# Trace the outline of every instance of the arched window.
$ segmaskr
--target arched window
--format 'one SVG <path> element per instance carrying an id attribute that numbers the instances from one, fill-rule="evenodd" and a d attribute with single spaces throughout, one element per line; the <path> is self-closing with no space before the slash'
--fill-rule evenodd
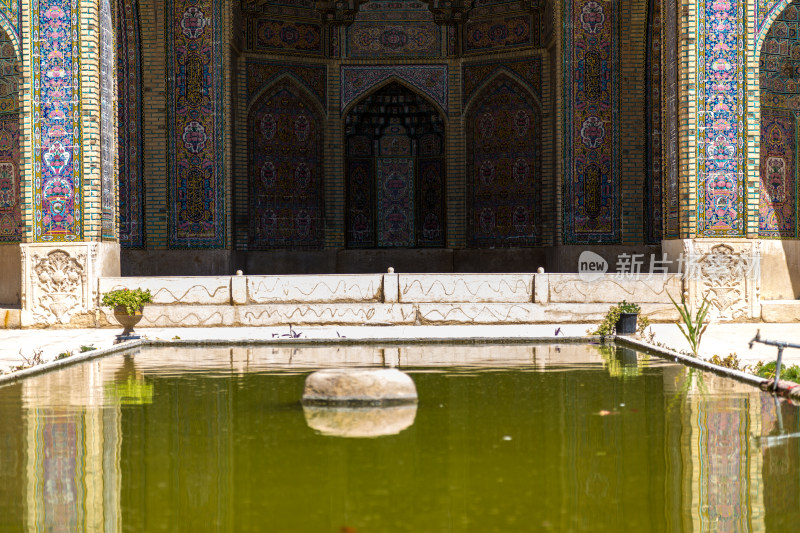
<path id="1" fill-rule="evenodd" d="M 366 97 L 352 108 L 345 120 L 347 188 L 347 246 L 353 248 L 398 248 L 443 247 L 445 242 L 444 168 L 444 124 L 441 115 L 426 99 L 397 82 L 393 82 Z"/>
<path id="2" fill-rule="evenodd" d="M 273 87 L 253 105 L 248 121 L 249 153 L 249 249 L 319 249 L 324 242 L 322 145 L 323 141 L 323 119 L 302 90 L 285 79 Z"/>
<path id="3" fill-rule="evenodd" d="M 501 76 L 491 82 L 476 98 L 466 118 L 468 200 L 469 205 L 468 236 L 469 246 L 477 248 L 532 246 L 539 243 L 541 152 L 541 123 L 539 107 L 531 96 L 510 78 Z"/>

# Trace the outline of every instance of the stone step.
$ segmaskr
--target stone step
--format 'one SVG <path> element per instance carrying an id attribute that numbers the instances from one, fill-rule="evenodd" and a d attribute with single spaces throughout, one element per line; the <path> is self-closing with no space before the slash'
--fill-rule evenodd
<path id="1" fill-rule="evenodd" d="M 761 317 L 763 322 L 775 322 L 779 323 L 790 322 L 800 322 L 800 300 L 765 300 L 761 302 Z"/>
<path id="2" fill-rule="evenodd" d="M 20 308 L 8 307 L 0 307 L 0 329 L 17 329 L 21 327 L 21 312 Z"/>
<path id="3" fill-rule="evenodd" d="M 328 303 L 249 305 L 169 305 L 149 304 L 145 306 L 139 327 L 226 327 L 297 325 L 309 326 L 358 325 L 438 325 L 479 324 L 491 325 L 557 323 L 599 323 L 610 308 L 608 303 L 424 303 L 414 304 L 365 302 L 361 303 Z M 652 320 L 659 322 L 678 320 L 679 316 L 672 304 L 642 303 L 642 312 Z M 118 327 L 117 321 L 107 308 L 101 308 L 101 324 Z"/>

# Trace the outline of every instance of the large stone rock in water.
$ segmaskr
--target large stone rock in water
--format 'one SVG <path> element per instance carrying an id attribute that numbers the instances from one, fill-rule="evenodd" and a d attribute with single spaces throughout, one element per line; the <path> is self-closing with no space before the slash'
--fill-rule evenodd
<path id="1" fill-rule="evenodd" d="M 342 407 L 311 405 L 303 405 L 304 416 L 309 427 L 324 435 L 351 438 L 364 438 L 394 435 L 411 426 L 414 422 L 417 409 L 417 404 L 409 404 L 381 407 Z"/>
<path id="2" fill-rule="evenodd" d="M 387 405 L 417 402 L 417 393 L 412 378 L 396 369 L 328 369 L 315 372 L 307 377 L 302 401 L 303 405 Z"/>

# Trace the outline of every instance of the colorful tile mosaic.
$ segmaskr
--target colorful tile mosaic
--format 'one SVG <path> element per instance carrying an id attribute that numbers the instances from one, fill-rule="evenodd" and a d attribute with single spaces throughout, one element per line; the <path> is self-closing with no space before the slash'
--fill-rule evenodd
<path id="1" fill-rule="evenodd" d="M 665 112 L 663 117 L 664 137 L 663 181 L 665 228 L 665 239 L 679 238 L 680 233 L 679 212 L 679 120 L 678 103 L 679 99 L 678 22 L 677 18 L 678 14 L 677 0 L 663 0 L 664 23 L 663 32 L 664 60 L 663 79 L 664 95 L 663 105 Z"/>
<path id="2" fill-rule="evenodd" d="M 541 147 L 541 114 L 536 104 L 527 92 L 506 75 L 495 80 L 477 97 L 479 104 L 472 107 L 466 119 L 468 195 L 469 212 L 468 237 L 470 246 L 481 248 L 533 246 L 538 243 L 537 226 L 540 213 Z"/>
<path id="3" fill-rule="evenodd" d="M 223 119 L 222 106 L 223 89 L 221 19 L 221 0 L 168 0 L 167 5 L 171 30 L 167 31 L 168 77 L 169 178 L 170 188 L 169 242 L 172 247 L 222 247 L 225 242 Z"/>
<path id="4" fill-rule="evenodd" d="M 537 7 L 531 7 L 529 2 L 525 0 L 519 0 L 508 2 L 487 4 L 479 5 L 473 2 L 473 7 L 469 12 L 469 16 L 470 20 L 477 21 L 478 19 L 497 18 L 503 15 L 517 15 L 530 13 L 533 17 L 533 26 L 535 27 L 540 17 L 540 12 L 541 6 Z"/>
<path id="5" fill-rule="evenodd" d="M 117 105 L 118 119 L 118 163 L 119 173 L 118 186 L 119 238 L 121 246 L 132 248 L 144 247 L 144 188 L 142 172 L 142 146 L 143 142 L 142 127 L 142 84 L 141 41 L 138 11 L 138 2 L 126 0 L 117 0 L 115 14 L 116 18 L 117 72 L 118 101 Z"/>
<path id="6" fill-rule="evenodd" d="M 248 101 L 258 97 L 261 92 L 268 87 L 276 80 L 285 74 L 289 75 L 293 80 L 308 89 L 319 101 L 323 108 L 327 108 L 327 67 L 323 65 L 296 64 L 290 63 L 248 59 L 247 64 L 247 85 Z"/>
<path id="7" fill-rule="evenodd" d="M 760 164 L 761 190 L 759 206 L 759 236 L 764 237 L 794 238 L 797 234 L 797 166 L 796 155 L 798 147 L 798 116 L 794 111 L 772 109 L 761 107 L 761 151 Z"/>
<path id="8" fill-rule="evenodd" d="M 13 41 L 8 37 L 4 31 L 0 28 L 0 114 L 13 113 L 19 113 L 20 102 L 19 104 L 20 81 L 22 70 Z"/>
<path id="9" fill-rule="evenodd" d="M 800 31 L 800 10 L 797 5 L 789 5 L 775 21 L 766 35 L 760 52 L 759 63 L 761 98 L 761 105 L 774 108 L 800 110 L 800 82 L 797 77 L 800 72 L 800 35 L 796 32 Z"/>
<path id="10" fill-rule="evenodd" d="M 21 198 L 19 165 L 20 159 L 19 114 L 5 114 L 0 117 L 0 242 L 20 242 L 23 236 L 24 226 L 21 213 Z"/>
<path id="11" fill-rule="evenodd" d="M 353 24 L 345 29 L 345 53 L 348 57 L 357 58 L 410 57 L 439 57 L 442 53 L 442 29 L 433 21 L 433 14 L 428 7 L 427 3 L 414 0 L 406 1 L 393 1 L 373 0 L 362 5 Z"/>
<path id="12" fill-rule="evenodd" d="M 359 11 L 356 15 L 354 25 L 367 21 L 382 21 L 386 22 L 413 21 L 422 23 L 427 22 L 433 22 L 433 15 L 428 6 L 428 2 L 416 0 L 371 0 L 359 6 Z"/>
<path id="13" fill-rule="evenodd" d="M 756 40 L 764 30 L 767 22 L 775 13 L 786 6 L 789 0 L 756 0 L 754 3 L 755 10 L 756 30 L 754 33 Z"/>
<path id="14" fill-rule="evenodd" d="M 321 247 L 324 239 L 323 197 L 323 168 L 322 163 L 324 118 L 315 110 L 312 102 L 295 86 L 288 81 L 281 81 L 267 93 L 254 105 L 248 120 L 250 193 L 249 212 L 250 229 L 249 249 L 313 249 Z"/>
<path id="15" fill-rule="evenodd" d="M 22 26 L 21 18 L 22 16 L 22 0 L 0 0 L 0 14 L 5 20 L 13 35 L 9 35 L 17 44 L 21 44 L 20 37 L 20 30 Z"/>
<path id="16" fill-rule="evenodd" d="M 378 215 L 377 220 L 377 247 L 413 247 L 415 243 L 414 212 L 414 200 L 415 196 L 414 183 L 415 168 L 413 158 L 379 157 L 376 161 L 376 198 Z"/>
<path id="17" fill-rule="evenodd" d="M 698 4 L 697 32 L 697 48 L 702 51 L 697 57 L 698 98 L 697 102 L 698 134 L 697 151 L 698 235 L 709 237 L 743 237 L 745 233 L 744 152 L 745 77 L 744 72 L 745 41 L 744 26 L 744 0 L 700 0 Z"/>
<path id="18" fill-rule="evenodd" d="M 253 49 L 267 51 L 292 51 L 310 53 L 318 55 L 323 53 L 322 42 L 322 28 L 319 24 L 290 21 L 275 20 L 264 18 L 257 18 L 248 20 L 249 42 Z"/>
<path id="19" fill-rule="evenodd" d="M 797 236 L 797 194 L 798 172 L 796 155 L 799 140 L 798 117 L 800 113 L 800 83 L 796 82 L 800 68 L 800 10 L 797 5 L 789 5 L 777 18 L 765 36 L 759 59 L 761 109 L 760 152 L 759 236 L 766 238 L 793 238 Z"/>
<path id="20" fill-rule="evenodd" d="M 663 236 L 663 226 L 662 143 L 662 79 L 661 0 L 649 0 L 646 70 L 647 111 L 646 121 L 647 135 L 647 174 L 644 231 L 646 243 L 659 244 Z"/>
<path id="21" fill-rule="evenodd" d="M 348 247 L 353 248 L 373 247 L 375 243 L 374 222 L 374 177 L 373 173 L 374 161 L 371 157 L 367 159 L 357 159 L 350 156 L 347 161 L 347 220 L 346 237 Z M 372 155 L 366 149 L 372 142 L 366 137 L 366 144 L 354 138 L 350 142 L 359 145 L 351 149 L 351 155 L 366 156 Z"/>
<path id="22" fill-rule="evenodd" d="M 464 47 L 467 52 L 481 51 L 500 47 L 505 48 L 530 45 L 535 45 L 539 43 L 538 28 L 532 24 L 531 15 L 521 15 L 496 19 L 473 21 L 466 23 L 464 27 Z"/>
<path id="23" fill-rule="evenodd" d="M 34 0 L 31 5 L 31 33 L 33 84 L 33 151 L 34 181 L 33 200 L 35 241 L 65 241 L 80 240 L 83 235 L 82 131 L 80 122 L 82 115 L 80 84 L 81 70 L 80 53 L 81 48 L 78 0 Z"/>
<path id="24" fill-rule="evenodd" d="M 445 243 L 445 228 L 444 179 L 445 173 L 444 160 L 440 157 L 418 159 L 418 196 L 416 208 L 418 212 L 417 217 L 417 237 L 416 242 L 418 247 L 443 247 Z M 430 153 L 442 154 L 440 145 L 438 150 L 434 149 Z M 437 137 L 436 143 L 441 144 L 441 140 Z M 420 146 L 426 140 L 422 138 L 420 142 Z"/>
<path id="25" fill-rule="evenodd" d="M 345 118 L 347 186 L 346 232 L 348 248 L 397 247 L 443 247 L 445 238 L 444 169 L 443 147 L 444 132 L 442 118 L 426 98 L 397 83 L 391 83 L 360 101 Z"/>
<path id="26" fill-rule="evenodd" d="M 566 150 L 565 209 L 565 243 L 602 243 L 619 242 L 620 236 L 618 165 L 619 161 L 619 103 L 618 74 L 615 70 L 619 56 L 617 3 L 588 0 L 569 0 L 565 5 L 565 51 L 565 69 L 568 81 L 565 85 L 565 130 L 567 134 Z"/>
<path id="27" fill-rule="evenodd" d="M 411 22 L 403 24 L 375 22 L 377 23 L 362 23 L 348 28 L 346 44 L 347 56 L 354 58 L 415 57 L 437 57 L 441 55 L 441 29 L 431 21 L 430 25 L 421 26 L 418 22 Z"/>
<path id="28" fill-rule="evenodd" d="M 20 66 L 13 43 L 4 31 L 0 30 L 0 242 L 20 242 L 23 236 L 24 225 L 22 219 L 20 179 L 20 121 L 18 92 L 20 77 Z"/>
<path id="29" fill-rule="evenodd" d="M 540 57 L 526 59 L 503 61 L 491 61 L 466 64 L 462 66 L 463 105 L 466 106 L 476 91 L 491 77 L 497 73 L 505 71 L 517 77 L 529 87 L 537 97 L 541 97 L 542 85 L 542 62 Z"/>
<path id="30" fill-rule="evenodd" d="M 448 65 L 404 65 L 400 66 L 341 66 L 342 89 L 341 96 L 341 105 L 342 109 L 377 85 L 393 77 L 401 80 L 416 88 L 429 97 L 446 112 L 448 107 Z"/>
<path id="31" fill-rule="evenodd" d="M 100 0 L 100 83 L 101 155 L 101 231 L 104 239 L 115 239 L 116 206 L 115 154 L 114 123 L 113 108 L 115 96 L 115 52 L 114 45 L 115 35 L 110 0 Z"/>

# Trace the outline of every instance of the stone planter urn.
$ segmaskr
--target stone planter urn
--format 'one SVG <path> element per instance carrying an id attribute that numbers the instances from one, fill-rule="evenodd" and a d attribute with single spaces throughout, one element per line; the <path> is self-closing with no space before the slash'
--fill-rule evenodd
<path id="1" fill-rule="evenodd" d="M 129 313 L 124 305 L 119 305 L 114 308 L 114 316 L 123 327 L 124 329 L 120 337 L 130 337 L 134 335 L 134 327 L 142 320 L 143 316 L 142 312 L 143 308 L 139 309 L 132 314 Z"/>

